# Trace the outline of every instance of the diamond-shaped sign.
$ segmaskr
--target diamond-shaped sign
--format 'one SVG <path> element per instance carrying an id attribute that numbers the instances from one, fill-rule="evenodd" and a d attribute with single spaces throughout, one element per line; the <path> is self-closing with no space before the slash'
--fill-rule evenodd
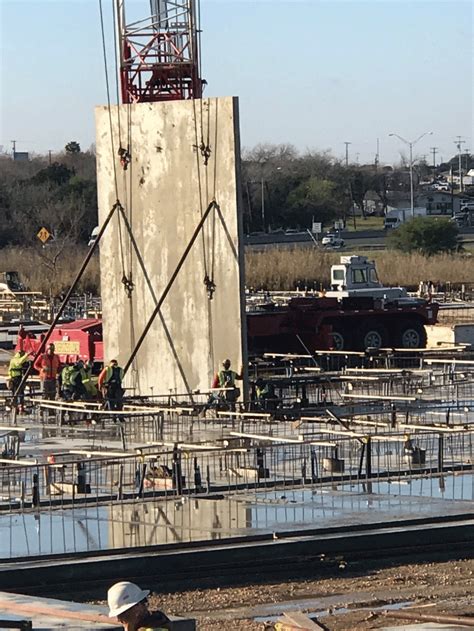
<path id="1" fill-rule="evenodd" d="M 42 227 L 37 234 L 37 236 L 43 244 L 46 243 L 51 236 L 51 235 L 48 230 L 44 227 Z"/>

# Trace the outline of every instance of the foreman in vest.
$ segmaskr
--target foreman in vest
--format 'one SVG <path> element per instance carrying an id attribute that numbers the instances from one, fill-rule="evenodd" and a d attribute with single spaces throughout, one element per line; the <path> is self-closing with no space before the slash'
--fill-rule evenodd
<path id="1" fill-rule="evenodd" d="M 47 352 L 39 356 L 34 363 L 34 368 L 38 370 L 42 386 L 43 399 L 55 400 L 56 397 L 57 389 L 57 379 L 61 363 L 58 356 L 55 353 L 55 347 L 53 343 L 49 344 Z"/>

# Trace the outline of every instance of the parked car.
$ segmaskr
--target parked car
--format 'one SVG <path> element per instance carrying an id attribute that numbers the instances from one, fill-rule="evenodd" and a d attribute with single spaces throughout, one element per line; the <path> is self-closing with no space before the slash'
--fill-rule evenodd
<path id="1" fill-rule="evenodd" d="M 344 247 L 345 242 L 341 237 L 336 234 L 328 233 L 323 237 L 321 242 L 323 247 L 332 248 L 340 248 Z"/>

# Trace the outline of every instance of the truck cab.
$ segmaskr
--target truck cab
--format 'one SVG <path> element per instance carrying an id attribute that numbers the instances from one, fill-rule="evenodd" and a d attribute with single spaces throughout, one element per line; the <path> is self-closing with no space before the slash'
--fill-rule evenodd
<path id="1" fill-rule="evenodd" d="M 325 293 L 329 297 L 345 298 L 348 297 L 367 297 L 380 298 L 389 301 L 407 297 L 407 293 L 405 289 L 400 287 L 386 287 L 379 281 L 374 261 L 370 261 L 366 256 L 341 256 L 340 263 L 331 267 L 331 290 Z"/>
<path id="2" fill-rule="evenodd" d="M 18 272 L 14 271 L 0 271 L 0 293 L 4 293 L 19 292 L 26 290 L 25 289 L 20 280 Z"/>

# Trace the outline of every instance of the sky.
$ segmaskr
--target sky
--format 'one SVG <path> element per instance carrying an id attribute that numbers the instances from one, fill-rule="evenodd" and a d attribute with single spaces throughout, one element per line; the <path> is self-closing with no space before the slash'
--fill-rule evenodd
<path id="1" fill-rule="evenodd" d="M 334 156 L 343 159 L 347 140 L 351 162 L 373 162 L 379 138 L 380 164 L 399 162 L 401 153 L 408 155 L 407 146 L 388 133 L 396 133 L 412 142 L 425 132 L 433 131 L 414 146 L 414 155 L 432 161 L 431 147 L 437 147 L 436 162 L 449 159 L 457 152 L 454 141 L 458 135 L 466 141 L 461 147 L 474 153 L 473 0 L 370 0 L 201 0 L 203 77 L 208 81 L 205 96 L 239 96 L 240 102 L 241 145 L 248 149 L 260 143 L 290 143 L 302 152 L 330 150 Z M 18 140 L 17 150 L 41 153 L 59 150 L 70 140 L 77 140 L 85 150 L 94 142 L 94 105 L 106 103 L 106 95 L 98 0 L 0 0 L 0 145 L 9 150 L 12 138 Z M 113 61 L 113 25 L 110 0 L 103 0 L 109 61 Z M 148 0 L 127 0 L 131 13 L 147 16 Z M 110 63 L 111 80 L 115 81 L 114 68 Z"/>

